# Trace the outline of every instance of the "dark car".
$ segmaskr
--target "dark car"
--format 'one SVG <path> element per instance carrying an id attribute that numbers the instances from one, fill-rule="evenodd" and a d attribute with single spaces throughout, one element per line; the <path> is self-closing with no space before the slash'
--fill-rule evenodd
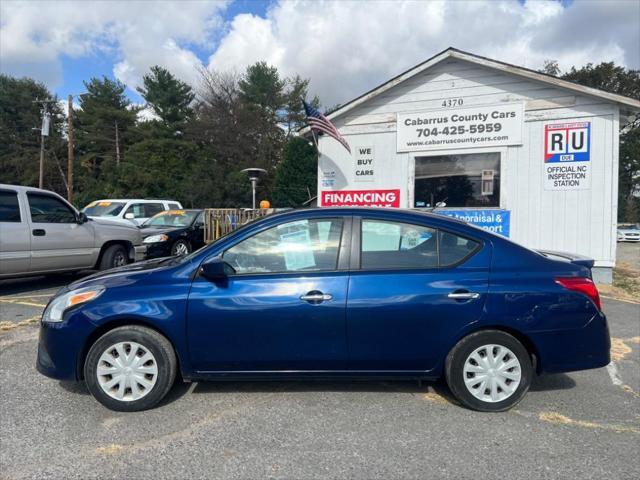
<path id="1" fill-rule="evenodd" d="M 134 411 L 153 407 L 167 394 L 177 374 L 188 381 L 225 379 L 388 378 L 446 379 L 454 395 L 467 407 L 484 411 L 503 411 L 522 400 L 535 374 L 573 371 L 601 367 L 609 364 L 610 337 L 597 290 L 591 279 L 591 260 L 558 253 L 538 253 L 507 239 L 444 216 L 390 209 L 322 208 L 275 214 L 247 225 L 188 256 L 152 260 L 101 273 L 72 283 L 50 301 L 42 317 L 37 360 L 38 371 L 57 379 L 84 380 L 94 398 L 113 410 Z"/>
<path id="2" fill-rule="evenodd" d="M 193 209 L 169 210 L 158 213 L 140 226 L 143 237 L 143 242 L 147 247 L 147 259 L 180 255 L 185 255 L 204 246 L 204 229 L 203 210 Z"/>

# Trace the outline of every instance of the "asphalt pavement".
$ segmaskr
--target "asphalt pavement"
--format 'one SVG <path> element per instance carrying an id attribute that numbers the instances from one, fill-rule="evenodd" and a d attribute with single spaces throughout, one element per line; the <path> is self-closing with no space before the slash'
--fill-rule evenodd
<path id="1" fill-rule="evenodd" d="M 64 276 L 0 282 L 0 478 L 155 478 L 367 478 L 449 478 L 460 479 L 495 478 L 640 479 L 640 304 L 604 299 L 611 330 L 614 361 L 609 367 L 590 371 L 539 377 L 524 400 L 513 411 L 497 414 L 476 413 L 456 405 L 443 383 L 391 382 L 235 382 L 178 384 L 161 406 L 148 412 L 120 413 L 109 411 L 92 399 L 82 384 L 63 383 L 40 376 L 34 368 L 37 340 L 37 322 L 48 297 L 74 277 Z"/>

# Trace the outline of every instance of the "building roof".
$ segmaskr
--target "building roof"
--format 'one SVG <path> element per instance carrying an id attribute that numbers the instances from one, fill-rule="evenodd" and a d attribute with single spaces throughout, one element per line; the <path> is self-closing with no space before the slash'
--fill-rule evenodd
<path id="1" fill-rule="evenodd" d="M 600 98 L 625 107 L 625 112 L 636 113 L 640 110 L 640 101 L 635 99 L 585 86 L 550 75 L 526 68 L 491 59 L 450 47 L 443 51 L 343 105 L 326 116 L 330 119 L 334 119 L 403 82 L 448 59 L 453 58 L 519 76 L 576 92 L 581 94 Z M 306 133 L 309 127 L 305 127 L 300 133 Z"/>

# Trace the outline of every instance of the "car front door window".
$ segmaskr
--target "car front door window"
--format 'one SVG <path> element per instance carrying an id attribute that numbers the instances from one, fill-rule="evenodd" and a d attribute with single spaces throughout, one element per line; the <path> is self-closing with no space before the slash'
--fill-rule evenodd
<path id="1" fill-rule="evenodd" d="M 314 219 L 291 222 L 271 228 L 239 243 L 225 252 L 223 258 L 240 274 L 279 273 L 305 271 L 319 271 L 334 270 L 337 264 L 339 247 L 342 230 L 342 219 Z"/>
<path id="2" fill-rule="evenodd" d="M 75 213 L 64 203 L 58 199 L 52 196 L 46 195 L 29 193 L 28 196 L 31 218 L 34 223 L 76 223 L 77 219 Z"/>

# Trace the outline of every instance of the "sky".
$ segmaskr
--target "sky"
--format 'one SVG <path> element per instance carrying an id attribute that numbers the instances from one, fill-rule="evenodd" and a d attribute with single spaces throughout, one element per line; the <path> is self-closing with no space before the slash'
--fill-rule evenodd
<path id="1" fill-rule="evenodd" d="M 612 61 L 631 68 L 640 69 L 640 0 L 544 0 L 367 1 L 237 0 L 174 0 L 36 1 L 1 0 L 0 5 L 0 72 L 18 77 L 29 76 L 42 82 L 61 97 L 84 92 L 83 80 L 103 76 L 118 79 L 127 85 L 127 93 L 134 103 L 143 102 L 135 90 L 150 67 L 159 64 L 197 88 L 200 68 L 241 72 L 250 64 L 262 60 L 277 67 L 284 76 L 299 74 L 311 80 L 310 93 L 318 95 L 326 107 L 348 101 L 450 46 L 476 54 L 534 69 L 541 68 L 545 60 L 556 60 L 562 69 L 605 61 Z"/>

